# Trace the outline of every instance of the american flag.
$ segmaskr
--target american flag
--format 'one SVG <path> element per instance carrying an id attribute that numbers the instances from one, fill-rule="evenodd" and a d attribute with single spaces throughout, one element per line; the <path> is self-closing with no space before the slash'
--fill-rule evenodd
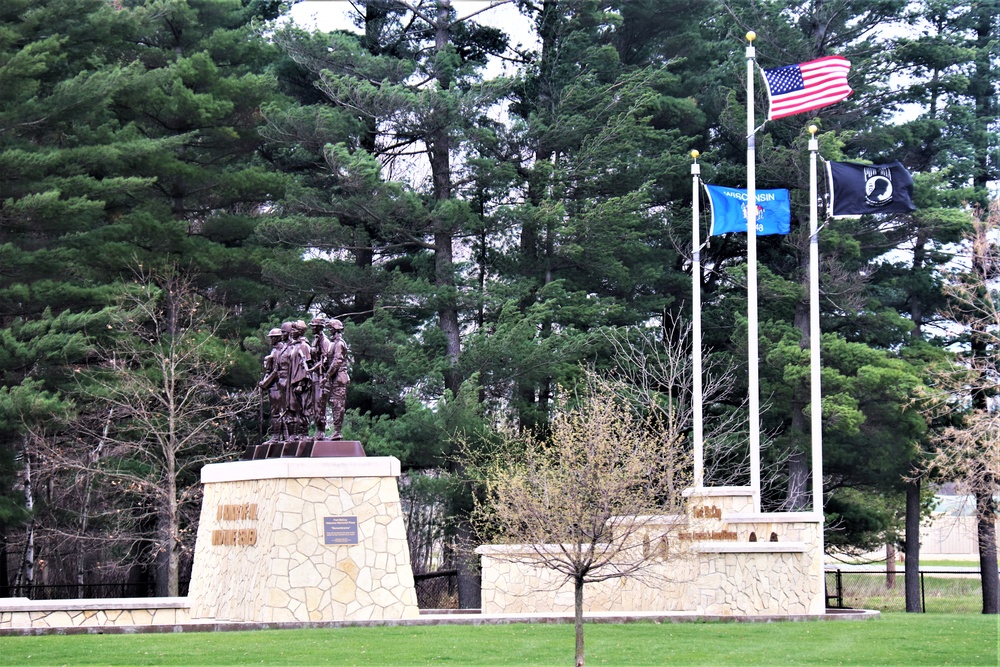
<path id="1" fill-rule="evenodd" d="M 839 56 L 829 56 L 799 64 L 763 70 L 765 80 L 770 102 L 768 120 L 774 119 L 809 111 L 830 105 L 846 98 L 852 91 L 847 82 L 847 77 L 851 64 L 846 58 Z"/>

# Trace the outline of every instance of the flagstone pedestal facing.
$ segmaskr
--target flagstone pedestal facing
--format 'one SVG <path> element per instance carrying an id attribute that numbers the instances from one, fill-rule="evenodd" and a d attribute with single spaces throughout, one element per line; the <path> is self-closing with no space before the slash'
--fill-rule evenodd
<path id="1" fill-rule="evenodd" d="M 823 566 L 822 515 L 809 512 L 773 513 L 753 513 L 752 490 L 744 487 L 709 487 L 688 490 L 689 503 L 686 517 L 663 517 L 661 531 L 655 521 L 648 523 L 648 532 L 642 539 L 655 546 L 662 538 L 670 543 L 669 556 L 654 561 L 643 578 L 629 577 L 588 584 L 584 587 L 584 610 L 588 612 L 665 612 L 728 616 L 794 616 L 824 614 L 826 603 Z M 482 561 L 482 613 L 526 613 L 571 612 L 574 608 L 573 584 L 553 571 L 531 564 L 533 548 L 523 545 L 483 545 L 476 550 Z"/>
<path id="2" fill-rule="evenodd" d="M 398 490 L 399 461 L 393 457 L 346 457 L 321 459 L 288 458 L 242 461 L 204 466 L 202 473 L 204 494 L 188 598 L 192 620 L 274 622 L 407 619 L 419 616 Z"/>

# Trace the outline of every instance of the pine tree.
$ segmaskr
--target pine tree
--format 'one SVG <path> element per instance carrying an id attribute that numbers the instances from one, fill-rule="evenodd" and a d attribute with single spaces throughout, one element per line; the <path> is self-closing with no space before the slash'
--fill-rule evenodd
<path id="1" fill-rule="evenodd" d="M 72 413 L 78 402 L 76 373 L 97 361 L 95 346 L 106 340 L 118 282 L 138 263 L 148 268 L 182 262 L 203 294 L 220 303 L 241 307 L 242 319 L 231 321 L 225 335 L 239 341 L 270 312 L 276 293 L 261 287 L 261 265 L 269 251 L 253 244 L 253 231 L 262 209 L 283 191 L 284 181 L 256 161 L 260 106 L 275 95 L 272 79 L 265 73 L 270 52 L 250 23 L 274 14 L 276 3 L 206 2 L 154 2 L 120 3 L 74 0 L 68 2 L 6 3 L 0 13 L 4 37 L 0 44 L 0 77 L 6 94 L 0 102 L 0 146 L 5 159 L 0 184 L 0 259 L 6 268 L 0 283 L 0 331 L 9 344 L 0 363 L 0 384 L 10 396 L 35 393 L 49 401 L 21 401 L 43 410 L 34 416 L 21 414 L 3 445 L 9 451 L 25 451 L 18 459 L 25 474 L 35 456 L 60 438 L 60 422 L 44 411 Z M 34 475 L 47 475 L 45 503 L 35 506 L 55 509 L 37 529 L 56 533 L 68 530 L 80 496 L 70 497 L 77 480 L 34 468 Z M 225 381 L 236 385 L 252 380 L 256 361 L 245 356 L 230 368 Z M 41 540 L 38 551 L 55 550 L 55 542 Z"/>
<path id="2" fill-rule="evenodd" d="M 704 131 L 704 116 L 687 95 L 686 81 L 666 64 L 680 56 L 671 50 L 687 43 L 678 37 L 653 39 L 640 46 L 637 35 L 657 27 L 696 26 L 701 16 L 690 12 L 680 15 L 660 3 L 623 3 L 608 8 L 592 2 L 561 2 L 552 0 L 533 9 L 541 46 L 514 93 L 515 131 L 484 155 L 513 162 L 512 188 L 523 196 L 502 211 L 517 235 L 517 245 L 500 257 L 505 271 L 499 277 L 512 286 L 496 296 L 514 300 L 525 323 L 537 322 L 536 347 L 568 345 L 569 354 L 591 353 L 594 342 L 585 335 L 602 327 L 638 324 L 677 310 L 689 287 L 679 270 L 682 261 L 672 241 L 685 227 L 670 213 L 684 181 L 685 155 L 693 137 Z M 566 372 L 558 367 L 526 366 L 519 370 L 514 401 L 523 427 L 543 425 L 554 385 Z M 503 300 L 493 308 L 510 317 Z"/>

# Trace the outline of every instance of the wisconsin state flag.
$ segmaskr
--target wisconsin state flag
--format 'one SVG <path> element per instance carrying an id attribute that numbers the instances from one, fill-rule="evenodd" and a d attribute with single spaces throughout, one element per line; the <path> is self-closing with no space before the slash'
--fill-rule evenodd
<path id="1" fill-rule="evenodd" d="M 705 184 L 709 196 L 711 207 L 711 225 L 710 236 L 733 232 L 748 233 L 747 225 L 748 213 L 747 209 L 748 195 L 747 190 Z M 756 235 L 788 234 L 790 230 L 790 197 L 788 190 L 756 190 L 757 203 L 755 218 Z"/>
<path id="2" fill-rule="evenodd" d="M 913 179 L 909 172 L 898 162 L 882 165 L 871 165 L 841 162 L 827 162 L 832 213 L 832 217 L 844 217 L 875 213 L 904 213 L 916 210 L 912 202 Z"/>

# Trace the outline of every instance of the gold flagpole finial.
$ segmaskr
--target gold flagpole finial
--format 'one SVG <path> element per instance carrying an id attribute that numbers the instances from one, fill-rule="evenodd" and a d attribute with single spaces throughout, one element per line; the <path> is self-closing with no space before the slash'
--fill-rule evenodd
<path id="1" fill-rule="evenodd" d="M 690 150 L 690 155 L 694 161 L 698 161 L 697 160 L 700 155 L 699 151 L 697 150 L 692 150 L 691 152 Z"/>
<path id="2" fill-rule="evenodd" d="M 818 130 L 818 128 L 815 124 L 812 124 L 808 127 L 808 131 L 814 138 Z"/>
<path id="3" fill-rule="evenodd" d="M 750 31 L 746 33 L 746 38 L 751 44 L 755 40 L 757 36 L 755 32 L 754 31 Z"/>

